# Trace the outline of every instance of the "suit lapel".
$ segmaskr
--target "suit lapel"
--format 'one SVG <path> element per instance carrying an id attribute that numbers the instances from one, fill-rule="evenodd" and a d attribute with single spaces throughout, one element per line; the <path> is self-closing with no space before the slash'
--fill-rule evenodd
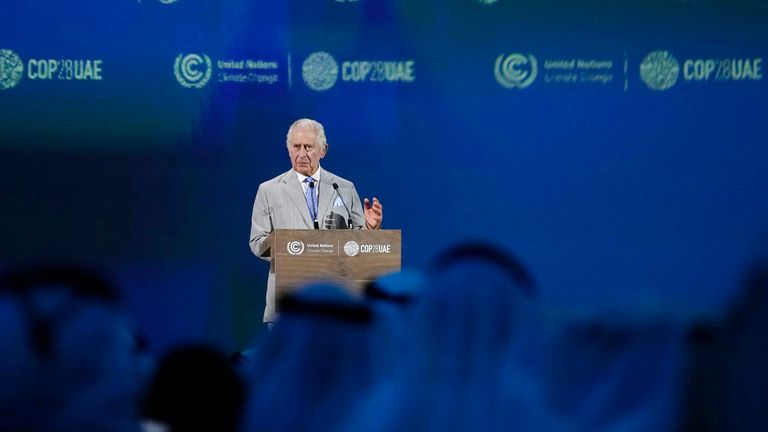
<path id="1" fill-rule="evenodd" d="M 296 207 L 302 218 L 308 227 L 313 227 L 313 222 L 310 216 L 304 193 L 296 175 L 293 170 L 289 170 L 283 177 L 281 183 L 284 193 Z"/>

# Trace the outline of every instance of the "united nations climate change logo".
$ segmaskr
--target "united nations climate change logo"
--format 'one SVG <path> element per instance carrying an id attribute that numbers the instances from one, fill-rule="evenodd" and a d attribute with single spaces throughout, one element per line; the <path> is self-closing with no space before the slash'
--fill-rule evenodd
<path id="1" fill-rule="evenodd" d="M 193 88 L 197 89 L 201 88 L 207 84 L 211 77 L 212 71 L 212 66 L 211 59 L 205 54 L 200 55 L 192 53 L 187 55 L 179 54 L 176 58 L 174 64 L 174 73 L 179 83 L 186 88 Z"/>
<path id="2" fill-rule="evenodd" d="M 0 90 L 10 89 L 16 86 L 20 81 L 23 75 L 23 63 L 20 57 L 12 51 L 7 49 L 0 49 Z"/>
<path id="3" fill-rule="evenodd" d="M 303 253 L 305 248 L 305 246 L 303 242 L 299 241 L 291 241 L 287 243 L 287 250 L 290 255 L 299 255 Z"/>
<path id="4" fill-rule="evenodd" d="M 675 57 L 669 52 L 664 50 L 658 50 L 650 53 L 644 58 L 640 65 L 640 74 L 641 78 L 650 89 L 657 90 L 665 90 L 673 86 L 676 82 L 678 78 L 680 70 L 679 64 Z"/>
<path id="5" fill-rule="evenodd" d="M 338 77 L 339 69 L 337 62 L 331 55 L 326 52 L 315 52 L 308 57 L 303 63 L 302 68 L 302 76 L 307 86 L 311 89 L 318 91 L 324 91 L 330 89 L 335 84 Z"/>
<path id="6" fill-rule="evenodd" d="M 503 54 L 498 57 L 495 63 L 494 73 L 499 84 L 506 88 L 517 88 L 522 89 L 531 85 L 537 76 L 538 70 L 536 58 L 530 54 L 526 55 L 514 53 L 507 56 Z"/>
<path id="7" fill-rule="evenodd" d="M 360 248 L 359 244 L 356 242 L 351 240 L 351 241 L 346 242 L 344 246 L 344 251 L 346 255 L 352 257 L 358 255 Z"/>

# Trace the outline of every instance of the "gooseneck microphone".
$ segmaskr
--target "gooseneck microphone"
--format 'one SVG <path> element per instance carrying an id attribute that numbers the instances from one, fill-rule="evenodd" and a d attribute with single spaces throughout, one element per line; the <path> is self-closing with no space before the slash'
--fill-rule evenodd
<path id="1" fill-rule="evenodd" d="M 319 229 L 319 225 L 317 217 L 317 213 L 318 209 L 316 208 L 315 201 L 316 203 L 315 196 L 315 190 L 314 192 L 315 185 L 314 181 L 309 181 L 308 185 L 311 191 L 312 201 L 312 209 L 311 209 L 313 217 L 314 229 Z M 319 190 L 318 193 L 319 195 Z"/>
<path id="2" fill-rule="evenodd" d="M 348 215 L 348 218 L 347 223 L 348 229 L 352 229 L 352 222 L 351 213 L 349 209 L 339 191 L 339 187 L 337 183 L 332 184 L 334 191 L 335 189 L 336 193 L 340 199 L 346 210 Z"/>

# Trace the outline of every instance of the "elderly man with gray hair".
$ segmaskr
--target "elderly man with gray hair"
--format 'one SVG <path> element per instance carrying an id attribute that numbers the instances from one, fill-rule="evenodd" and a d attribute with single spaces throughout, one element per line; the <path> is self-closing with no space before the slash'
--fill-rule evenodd
<path id="1" fill-rule="evenodd" d="M 292 168 L 259 186 L 254 203 L 251 222 L 250 243 L 251 250 L 258 256 L 261 245 L 275 229 L 380 229 L 384 211 L 381 204 L 375 196 L 371 202 L 367 197 L 362 202 L 353 183 L 320 167 L 320 160 L 327 154 L 328 146 L 323 125 L 314 120 L 304 118 L 296 121 L 290 126 L 287 136 L 287 146 Z M 274 265 L 271 261 L 263 322 L 274 323 L 278 317 L 275 306 L 275 280 Z"/>

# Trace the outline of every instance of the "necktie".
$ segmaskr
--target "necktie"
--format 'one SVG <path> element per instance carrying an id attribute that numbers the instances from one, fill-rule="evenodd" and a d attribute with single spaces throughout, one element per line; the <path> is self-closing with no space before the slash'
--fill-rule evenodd
<path id="1" fill-rule="evenodd" d="M 307 184 L 305 196 L 306 200 L 310 213 L 311 219 L 316 222 L 317 219 L 317 199 L 314 188 L 315 187 L 315 183 L 314 178 L 308 177 L 303 181 Z"/>

